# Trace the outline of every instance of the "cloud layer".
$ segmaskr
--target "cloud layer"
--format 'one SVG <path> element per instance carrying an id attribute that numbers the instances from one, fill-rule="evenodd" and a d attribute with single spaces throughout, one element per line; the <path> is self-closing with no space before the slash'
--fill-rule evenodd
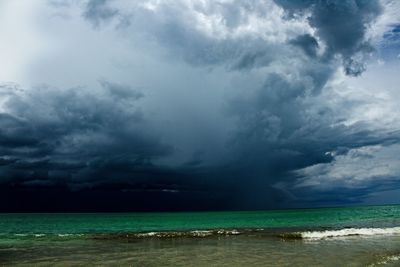
<path id="1" fill-rule="evenodd" d="M 389 160 L 398 151 L 399 133 L 398 109 L 393 99 L 396 95 L 396 77 L 390 75 L 383 85 L 379 81 L 391 70 L 380 62 L 396 49 L 396 25 L 381 27 L 388 19 L 387 2 L 354 0 L 348 1 L 191 1 L 187 0 L 169 1 L 141 0 L 130 3 L 123 1 L 53 1 L 44 5 L 39 3 L 29 18 L 33 20 L 37 34 L 45 40 L 45 53 L 36 52 L 18 73 L 21 80 L 4 80 L 1 86 L 0 125 L 0 184 L 7 197 L 14 199 L 15 209 L 33 209 L 41 205 L 56 210 L 58 206 L 72 210 L 81 205 L 83 210 L 119 206 L 118 210 L 234 209 L 307 206 L 361 202 L 373 192 L 398 188 L 397 160 Z M 57 204 L 44 204 L 37 195 L 58 199 Z M 30 205 L 16 203 L 20 198 L 37 199 Z M 388 49 L 379 43 L 385 39 Z M 114 198 L 107 203 L 104 198 Z"/>

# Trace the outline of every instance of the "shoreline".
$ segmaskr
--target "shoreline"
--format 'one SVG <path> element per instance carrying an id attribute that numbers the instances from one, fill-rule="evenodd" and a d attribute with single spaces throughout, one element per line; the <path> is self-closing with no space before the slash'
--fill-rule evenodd
<path id="1" fill-rule="evenodd" d="M 242 235 L 246 236 L 257 236 L 267 238 L 278 238 L 286 240 L 298 239 L 309 240 L 313 240 L 335 238 L 344 238 L 352 236 L 400 236 L 400 226 L 395 226 L 391 227 L 361 227 L 357 228 L 353 227 L 302 227 L 258 228 L 204 229 L 181 230 L 136 232 L 132 231 L 107 232 L 89 233 L 6 233 L 0 234 L 0 240 L 18 240 L 22 241 L 26 240 L 45 241 L 61 241 L 78 239 L 81 240 L 119 240 L 152 239 L 194 238 L 222 237 Z"/>

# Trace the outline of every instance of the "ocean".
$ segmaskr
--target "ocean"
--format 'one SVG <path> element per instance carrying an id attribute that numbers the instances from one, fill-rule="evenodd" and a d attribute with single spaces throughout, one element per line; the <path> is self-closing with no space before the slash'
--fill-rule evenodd
<path id="1" fill-rule="evenodd" d="M 400 204 L 389 206 L 372 206 L 261 211 L 155 213 L 106 213 L 0 214 L 0 266 L 238 266 L 400 266 Z"/>

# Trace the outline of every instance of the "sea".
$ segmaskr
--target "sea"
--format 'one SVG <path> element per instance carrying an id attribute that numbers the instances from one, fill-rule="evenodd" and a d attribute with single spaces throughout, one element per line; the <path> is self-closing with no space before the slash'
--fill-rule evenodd
<path id="1" fill-rule="evenodd" d="M 0 213 L 0 266 L 400 266 L 400 205 L 388 205 L 386 206 L 373 206 L 257 211 L 211 212 L 146 213 Z"/>

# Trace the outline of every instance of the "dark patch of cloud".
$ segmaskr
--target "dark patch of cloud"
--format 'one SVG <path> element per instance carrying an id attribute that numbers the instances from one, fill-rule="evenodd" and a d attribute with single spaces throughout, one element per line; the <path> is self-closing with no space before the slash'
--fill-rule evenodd
<path id="1" fill-rule="evenodd" d="M 314 37 L 309 34 L 303 34 L 305 35 L 301 35 L 290 41 L 290 43 L 301 48 L 307 55 L 311 57 L 315 57 L 317 54 L 317 50 L 319 45 L 317 41 Z"/>
<path id="2" fill-rule="evenodd" d="M 105 80 L 101 80 L 100 83 L 103 87 L 107 89 L 112 96 L 113 97 L 117 99 L 128 99 L 132 101 L 137 100 L 145 96 L 142 92 L 135 90 L 131 90 L 133 89 L 128 86 L 110 82 Z"/>
<path id="3" fill-rule="evenodd" d="M 119 14 L 118 10 L 109 6 L 109 0 L 91 0 L 87 2 L 85 11 L 83 15 L 85 18 L 93 22 L 93 25 L 97 27 L 101 25 L 101 23 L 108 22 L 112 20 L 114 18 L 119 15 Z"/>
<path id="4" fill-rule="evenodd" d="M 365 35 L 367 28 L 382 12 L 382 8 L 379 1 L 369 1 L 361 0 L 339 1 L 324 0 L 316 1 L 305 1 L 275 0 L 276 3 L 280 5 L 292 16 L 296 13 L 306 14 L 311 26 L 316 29 L 316 34 L 327 46 L 327 50 L 325 56 L 329 57 L 340 54 L 343 58 L 343 65 L 347 75 L 358 76 L 364 71 L 365 67 L 362 63 L 364 54 L 370 53 L 372 49 L 372 45 L 366 40 Z"/>
<path id="5" fill-rule="evenodd" d="M 380 42 L 379 48 L 380 56 L 384 59 L 390 61 L 396 60 L 400 59 L 400 24 L 393 24 L 395 25 L 391 25 L 390 29 L 383 34 L 381 44 Z"/>

